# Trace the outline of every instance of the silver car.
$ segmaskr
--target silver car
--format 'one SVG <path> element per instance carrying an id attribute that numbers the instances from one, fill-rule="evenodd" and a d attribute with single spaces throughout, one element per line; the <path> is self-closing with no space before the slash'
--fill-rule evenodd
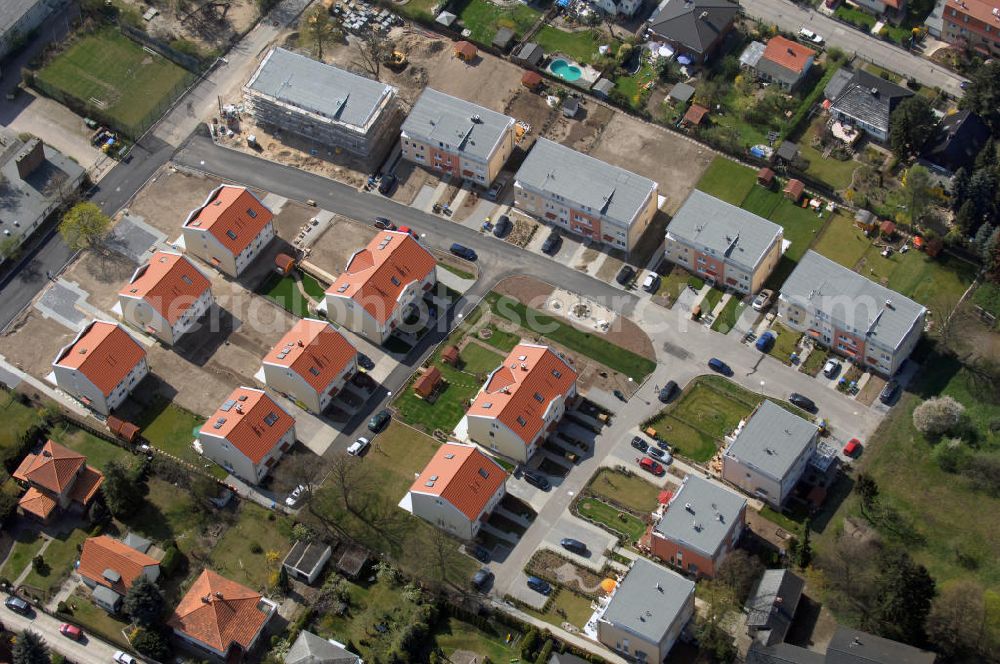
<path id="1" fill-rule="evenodd" d="M 347 448 L 347 453 L 354 456 L 360 456 L 369 445 L 370 443 L 369 439 L 364 437 L 360 437 Z"/>

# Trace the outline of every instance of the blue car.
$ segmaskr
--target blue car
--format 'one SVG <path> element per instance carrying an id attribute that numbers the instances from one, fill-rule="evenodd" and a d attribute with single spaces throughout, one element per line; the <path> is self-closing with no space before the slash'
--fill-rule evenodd
<path id="1" fill-rule="evenodd" d="M 732 374 L 732 369 L 723 361 L 717 358 L 712 358 L 708 361 L 708 365 L 712 370 L 724 375 L 728 376 Z"/>
<path id="2" fill-rule="evenodd" d="M 550 594 L 551 590 L 551 586 L 544 580 L 534 576 L 528 576 L 527 583 L 528 587 L 544 595 Z"/>
<path id="3" fill-rule="evenodd" d="M 765 353 L 769 352 L 776 340 L 776 336 L 772 331 L 767 331 L 758 338 L 756 342 L 756 347 L 760 352 Z"/>

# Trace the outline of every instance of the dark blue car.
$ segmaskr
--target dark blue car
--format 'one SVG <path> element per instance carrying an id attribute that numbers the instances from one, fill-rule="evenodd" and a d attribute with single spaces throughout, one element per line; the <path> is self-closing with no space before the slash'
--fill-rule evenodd
<path id="1" fill-rule="evenodd" d="M 776 340 L 776 336 L 772 331 L 767 331 L 758 338 L 756 342 L 756 346 L 757 350 L 763 353 L 769 352 Z"/>
<path id="2" fill-rule="evenodd" d="M 732 369 L 723 361 L 717 358 L 712 358 L 708 361 L 708 365 L 712 370 L 724 375 L 728 376 L 732 374 Z"/>

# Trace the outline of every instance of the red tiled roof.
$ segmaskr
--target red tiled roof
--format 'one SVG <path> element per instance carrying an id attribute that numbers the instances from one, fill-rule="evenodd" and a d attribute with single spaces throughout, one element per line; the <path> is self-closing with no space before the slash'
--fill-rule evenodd
<path id="1" fill-rule="evenodd" d="M 454 48 L 454 53 L 459 54 L 468 59 L 474 58 L 478 54 L 478 50 L 475 45 L 467 41 L 460 41 L 455 43 Z"/>
<path id="2" fill-rule="evenodd" d="M 61 350 L 54 364 L 79 371 L 91 381 L 107 397 L 113 390 L 146 355 L 145 350 L 119 324 L 102 321 L 94 321 L 85 328 L 72 343 Z"/>
<path id="3" fill-rule="evenodd" d="M 124 286 L 118 293 L 122 296 L 144 299 L 172 325 L 180 318 L 183 314 L 211 285 L 209 280 L 186 258 L 177 253 L 157 251 L 152 256 L 147 264 L 139 267 L 133 275 L 128 285 Z"/>
<path id="4" fill-rule="evenodd" d="M 88 465 L 81 472 L 73 486 L 70 493 L 70 499 L 85 506 L 89 504 L 103 483 L 104 477 L 100 471 Z"/>
<path id="5" fill-rule="evenodd" d="M 523 74 L 521 80 L 522 85 L 530 89 L 533 89 L 538 86 L 543 82 L 541 75 L 534 71 L 527 70 Z"/>
<path id="6" fill-rule="evenodd" d="M 412 485 L 410 491 L 441 497 L 458 509 L 471 520 L 477 519 L 482 513 L 487 504 L 506 480 L 507 474 L 499 465 L 473 445 L 447 443 L 441 445 Z"/>
<path id="7" fill-rule="evenodd" d="M 551 402 L 557 397 L 567 395 L 575 384 L 578 373 L 549 347 L 521 343 L 514 348 L 504 361 L 503 365 L 492 374 L 468 410 L 468 414 L 498 419 L 521 437 L 525 444 L 533 442 L 543 426 L 543 417 Z"/>
<path id="8" fill-rule="evenodd" d="M 684 116 L 683 120 L 688 123 L 695 125 L 700 125 L 704 118 L 709 113 L 708 109 L 697 104 L 692 104 Z"/>
<path id="9" fill-rule="evenodd" d="M 34 487 L 30 487 L 24 495 L 18 500 L 18 506 L 24 511 L 34 515 L 44 520 L 48 518 L 56 506 L 56 502 L 51 498 Z"/>
<path id="10" fill-rule="evenodd" d="M 82 455 L 48 439 L 39 454 L 31 453 L 25 456 L 17 469 L 12 473 L 15 479 L 35 485 L 56 494 L 61 494 L 69 485 L 78 472 L 86 464 L 86 458 Z"/>
<path id="11" fill-rule="evenodd" d="M 804 191 L 805 186 L 803 182 L 797 179 L 790 179 L 787 183 L 784 189 L 784 193 L 788 193 L 799 197 Z"/>
<path id="12" fill-rule="evenodd" d="M 372 240 L 366 248 L 355 253 L 349 261 L 344 271 L 325 293 L 354 299 L 380 324 L 389 319 L 395 309 L 400 294 L 413 282 L 423 280 L 437 266 L 434 257 L 411 236 L 405 232 L 381 231 Z"/>
<path id="13" fill-rule="evenodd" d="M 79 561 L 78 572 L 82 576 L 111 589 L 121 595 L 125 595 L 136 579 L 143 574 L 146 567 L 159 565 L 157 561 L 149 556 L 136 550 L 120 541 L 104 535 L 85 539 Z M 116 581 L 111 581 L 104 576 L 105 570 L 112 570 L 121 577 Z"/>
<path id="14" fill-rule="evenodd" d="M 273 215 L 260 200 L 244 187 L 229 185 L 221 185 L 210 194 L 206 203 L 191 212 L 184 225 L 188 228 L 196 228 L 208 230 L 216 239 L 234 255 L 240 254 L 260 233 L 273 219 Z"/>
<path id="15" fill-rule="evenodd" d="M 167 624 L 193 639 L 209 646 L 217 651 L 226 652 L 233 643 L 239 644 L 244 649 L 248 649 L 267 621 L 269 614 L 259 608 L 262 596 L 256 592 L 206 569 L 201 574 L 177 606 Z"/>
<path id="16" fill-rule="evenodd" d="M 414 391 L 422 397 L 428 397 L 442 380 L 442 375 L 440 371 L 437 367 L 431 366 L 424 371 L 418 379 L 414 382 L 413 387 Z"/>
<path id="17" fill-rule="evenodd" d="M 988 0 L 946 0 L 945 7 L 944 16 L 950 20 L 956 23 L 960 21 L 950 16 L 950 10 L 954 9 L 960 16 L 967 15 L 984 23 L 994 26 L 993 30 L 996 31 L 1000 30 L 1000 18 L 993 14 L 994 8 L 1000 8 L 1000 3 Z"/>
<path id="18" fill-rule="evenodd" d="M 799 43 L 780 36 L 775 36 L 768 41 L 762 57 L 795 73 L 802 72 L 807 63 L 815 56 L 815 51 Z"/>
<path id="19" fill-rule="evenodd" d="M 317 392 L 325 390 L 333 378 L 341 373 L 345 367 L 356 362 L 357 350 L 346 338 L 329 323 L 313 319 L 302 319 L 295 324 L 264 358 L 264 362 L 289 368 L 299 375 Z"/>
<path id="20" fill-rule="evenodd" d="M 276 445 L 281 438 L 294 426 L 294 419 L 263 391 L 254 388 L 240 387 L 233 391 L 228 398 L 200 429 L 202 433 L 223 437 L 254 463 L 258 464 Z"/>

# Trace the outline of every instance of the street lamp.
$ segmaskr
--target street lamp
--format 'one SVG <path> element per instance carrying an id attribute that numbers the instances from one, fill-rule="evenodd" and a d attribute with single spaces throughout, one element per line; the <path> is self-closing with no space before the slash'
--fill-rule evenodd
<path id="1" fill-rule="evenodd" d="M 762 380 L 760 382 L 760 389 L 762 396 L 764 392 L 765 382 L 766 381 Z"/>

